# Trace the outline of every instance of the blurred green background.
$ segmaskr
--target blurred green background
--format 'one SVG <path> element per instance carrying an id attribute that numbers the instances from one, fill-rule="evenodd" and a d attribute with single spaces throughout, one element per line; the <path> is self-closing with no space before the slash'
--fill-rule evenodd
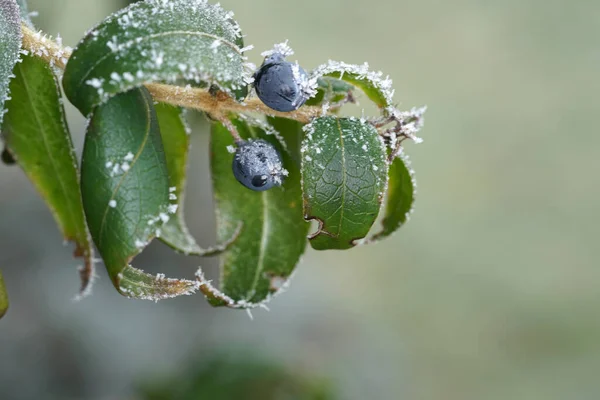
<path id="1" fill-rule="evenodd" d="M 600 2 L 591 0 L 455 0 L 302 0 L 222 0 L 223 7 L 234 10 L 249 43 L 256 45 L 250 60 L 259 64 L 260 52 L 288 38 L 301 64 L 308 70 L 329 59 L 358 63 L 365 61 L 391 75 L 402 108 L 428 104 L 423 145 L 408 147 L 420 186 L 414 218 L 395 236 L 384 243 L 343 252 L 307 252 L 288 292 L 271 302 L 271 312 L 256 311 L 254 322 L 243 312 L 210 308 L 200 295 L 155 303 L 127 300 L 116 293 L 101 266 L 93 297 L 77 303 L 71 301 L 78 287 L 77 260 L 71 259 L 71 247 L 65 247 L 48 210 L 18 168 L 0 167 L 0 262 L 13 304 L 0 325 L 0 399 L 140 399 L 140 387 L 172 377 L 194 376 L 190 362 L 210 362 L 219 354 L 234 358 L 233 365 L 244 366 L 259 359 L 331 388 L 340 399 L 600 399 L 600 317 L 599 180 Z M 50 34 L 60 33 L 67 44 L 74 45 L 86 30 L 125 2 L 114 0 L 30 0 L 30 9 L 41 12 L 35 23 Z M 202 244 L 214 243 L 212 206 L 206 148 L 208 133 L 202 118 L 195 118 L 190 181 L 186 204 L 190 226 Z M 199 261 L 216 277 L 215 260 L 188 259 L 174 254 L 161 244 L 154 244 L 135 261 L 144 270 L 191 277 Z M 78 150 L 82 147 L 83 119 L 69 107 L 72 131 Z M 249 388 L 245 397 L 231 394 L 231 398 L 266 398 Z M 273 398 L 300 398 L 290 393 Z"/>

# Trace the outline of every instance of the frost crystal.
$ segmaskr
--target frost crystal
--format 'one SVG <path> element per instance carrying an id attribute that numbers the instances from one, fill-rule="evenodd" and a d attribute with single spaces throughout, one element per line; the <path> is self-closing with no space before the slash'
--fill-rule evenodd
<path id="1" fill-rule="evenodd" d="M 290 46 L 288 44 L 288 40 L 284 41 L 286 42 L 275 44 L 273 48 L 273 49 L 265 51 L 261 53 L 261 56 L 266 57 L 268 57 L 276 53 L 280 53 L 281 54 L 285 57 L 290 56 L 294 54 L 294 52 Z"/>
<path id="2" fill-rule="evenodd" d="M 297 61 L 295 64 L 292 64 L 292 71 L 294 78 L 295 82 L 297 83 L 300 90 L 303 94 L 305 98 L 309 98 L 314 97 L 317 93 L 317 78 L 312 78 L 302 73 L 301 73 L 299 65 Z"/>
<path id="3" fill-rule="evenodd" d="M 51 67 L 62 67 L 66 64 L 71 54 L 72 49 L 68 46 L 64 47 L 56 44 L 61 40 L 59 35 L 55 41 L 41 32 L 38 31 L 33 33 L 33 39 L 27 43 L 31 46 L 26 49 L 29 53 L 40 57 L 47 58 Z M 57 73 L 61 71 L 57 69 Z"/>

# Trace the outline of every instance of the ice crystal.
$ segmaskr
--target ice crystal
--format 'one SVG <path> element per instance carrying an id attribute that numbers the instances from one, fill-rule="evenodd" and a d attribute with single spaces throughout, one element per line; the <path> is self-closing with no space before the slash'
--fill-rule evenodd
<path id="1" fill-rule="evenodd" d="M 284 41 L 286 42 L 275 44 L 273 48 L 273 49 L 262 52 L 261 55 L 263 57 L 268 57 L 272 55 L 277 53 L 281 54 L 285 57 L 290 56 L 294 54 L 294 52 L 290 46 L 288 44 L 288 40 Z"/>

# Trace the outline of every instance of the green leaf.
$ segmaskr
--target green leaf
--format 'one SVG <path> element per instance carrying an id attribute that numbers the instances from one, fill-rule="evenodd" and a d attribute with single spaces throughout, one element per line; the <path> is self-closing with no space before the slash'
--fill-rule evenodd
<path id="1" fill-rule="evenodd" d="M 174 249 L 188 255 L 205 256 L 216 255 L 223 251 L 232 240 L 228 240 L 225 244 L 206 249 L 201 248 L 189 232 L 184 217 L 184 206 L 185 188 L 189 147 L 189 134 L 185 123 L 182 109 L 163 103 L 155 105 L 159 123 L 169 176 L 169 193 L 170 201 L 176 205 L 176 214 L 172 216 L 168 222 L 163 225 L 160 240 Z"/>
<path id="2" fill-rule="evenodd" d="M 393 99 L 392 81 L 387 77 L 383 78 L 383 74 L 379 72 L 370 71 L 368 64 L 358 65 L 348 64 L 343 62 L 329 61 L 329 62 L 316 68 L 311 75 L 313 79 L 334 78 L 348 83 L 358 88 L 365 93 L 367 97 L 379 107 L 383 109 L 393 109 Z"/>
<path id="3" fill-rule="evenodd" d="M 8 309 L 9 305 L 8 295 L 6 289 L 5 285 L 1 271 L 0 272 L 0 318 L 2 318 L 6 313 Z"/>
<path id="4" fill-rule="evenodd" d="M 220 88 L 230 92 L 245 88 L 248 75 L 245 71 L 241 35 L 238 24 L 231 19 L 231 15 L 218 5 L 208 4 L 201 0 L 150 0 L 136 3 L 107 18 L 95 28 L 78 44 L 67 65 L 63 80 L 64 90 L 70 101 L 85 115 L 89 115 L 94 107 L 105 102 L 113 95 L 150 82 L 161 81 L 215 84 Z"/>
<path id="5" fill-rule="evenodd" d="M 13 76 L 13 70 L 19 58 L 19 54 L 21 46 L 22 38 L 20 20 L 20 11 L 18 6 L 14 0 L 0 0 L 0 126 L 5 112 L 4 104 L 9 98 L 9 87 L 10 81 Z"/>
<path id="6" fill-rule="evenodd" d="M 288 153 L 284 151 L 274 135 L 267 135 L 264 130 L 238 120 L 234 122 L 242 138 L 262 138 L 274 144 L 281 151 L 284 167 L 290 172 L 282 187 L 278 187 L 262 192 L 252 191 L 242 186 L 234 177 L 232 171 L 233 156 L 226 148 L 235 144 L 228 130 L 219 123 L 213 125 L 211 145 L 211 162 L 217 221 L 217 238 L 222 241 L 231 237 L 239 223 L 243 222 L 242 230 L 237 239 L 221 257 L 221 289 L 224 294 L 239 306 L 250 307 L 266 300 L 281 289 L 293 271 L 305 249 L 309 224 L 304 222 L 302 216 L 302 202 L 299 169 Z M 228 306 L 236 306 L 229 301 L 224 301 Z"/>
<path id="7" fill-rule="evenodd" d="M 301 161 L 300 151 L 302 143 L 304 137 L 303 124 L 295 120 L 277 117 L 268 117 L 267 119 L 268 123 L 272 126 L 275 131 L 279 132 L 286 144 L 287 148 L 287 153 L 296 164 L 296 165 L 300 169 Z"/>
<path id="8" fill-rule="evenodd" d="M 323 101 L 332 102 L 336 102 L 345 98 L 345 97 L 356 87 L 342 80 L 327 76 L 317 78 L 317 92 L 316 96 L 309 99 L 305 104 L 311 106 L 323 104 Z"/>
<path id="9" fill-rule="evenodd" d="M 410 168 L 410 164 L 407 157 L 402 152 L 395 158 L 390 167 L 388 189 L 387 191 L 385 213 L 382 223 L 382 230 L 373 236 L 372 241 L 380 240 L 389 236 L 402 226 L 407 220 L 412 210 L 415 198 L 415 192 L 416 186 L 413 172 Z"/>
<path id="10" fill-rule="evenodd" d="M 79 179 L 78 163 L 74 150 L 61 101 L 60 89 L 51 69 L 44 61 L 28 54 L 14 69 L 15 78 L 10 82 L 11 98 L 6 104 L 8 109 L 3 126 L 7 150 L 18 163 L 46 201 L 65 239 L 76 243 L 75 255 L 84 257 L 85 267 L 81 269 L 82 288 L 80 293 L 84 294 L 93 276 L 93 249 L 84 214 Z"/>
<path id="11" fill-rule="evenodd" d="M 367 235 L 379 212 L 386 185 L 388 166 L 386 159 L 386 148 L 377 131 L 372 125 L 353 118 L 322 117 L 315 120 L 306 127 L 306 135 L 302 149 L 302 166 L 304 210 L 306 220 L 318 220 L 319 229 L 309 237 L 312 247 L 318 250 L 351 248 Z"/>
<path id="12" fill-rule="evenodd" d="M 130 266 L 130 262 L 155 237 L 160 235 L 162 224 L 170 219 L 169 186 L 167 167 L 156 114 L 151 96 L 145 88 L 130 91 L 116 96 L 95 110 L 89 124 L 84 147 L 82 166 L 82 188 L 83 200 L 90 231 L 115 287 L 125 296 L 157 300 L 177 295 L 193 293 L 197 288 L 197 282 L 167 279 L 160 275 L 155 278 Z"/>

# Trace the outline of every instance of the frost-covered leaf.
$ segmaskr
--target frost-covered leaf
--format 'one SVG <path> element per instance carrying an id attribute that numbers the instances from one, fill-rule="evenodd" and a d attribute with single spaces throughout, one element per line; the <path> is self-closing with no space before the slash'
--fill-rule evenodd
<path id="1" fill-rule="evenodd" d="M 225 244 L 206 249 L 201 248 L 189 232 L 184 217 L 184 202 L 188 155 L 189 151 L 189 132 L 185 123 L 182 109 L 163 103 L 155 105 L 159 123 L 169 176 L 169 197 L 171 210 L 176 213 L 162 226 L 160 240 L 176 250 L 188 255 L 206 256 L 218 254 L 223 251 L 230 241 Z"/>
<path id="2" fill-rule="evenodd" d="M 388 186 L 385 203 L 386 203 L 384 217 L 382 223 L 382 229 L 380 233 L 375 234 L 371 240 L 380 240 L 392 234 L 406 222 L 412 209 L 415 198 L 416 185 L 413 172 L 410 168 L 410 163 L 406 155 L 401 153 L 394 160 L 390 166 Z"/>
<path id="3" fill-rule="evenodd" d="M 315 120 L 305 128 L 306 134 L 301 151 L 302 157 L 302 177 L 305 219 L 319 221 L 319 228 L 310 238 L 311 246 L 318 250 L 351 248 L 367 235 L 379 212 L 386 185 L 388 168 L 386 147 L 373 126 L 355 118 L 322 117 Z"/>
<path id="4" fill-rule="evenodd" d="M 7 150 L 18 163 L 43 197 L 53 214 L 65 239 L 76 243 L 75 255 L 84 257 L 85 267 L 81 269 L 82 288 L 81 293 L 86 293 L 93 275 L 93 248 L 86 223 L 81 197 L 78 164 L 64 114 L 59 86 L 51 69 L 43 60 L 26 54 L 14 70 L 15 77 L 10 84 L 11 98 L 6 104 L 8 111 L 5 117 L 3 128 Z"/>
<path id="5" fill-rule="evenodd" d="M 190 295 L 195 293 L 198 289 L 198 283 L 194 281 L 179 279 L 166 278 L 163 274 L 151 275 L 130 266 L 126 266 L 121 275 L 120 288 L 121 292 L 128 297 L 145 300 L 151 300 L 156 301 L 176 297 L 182 295 Z"/>
<path id="6" fill-rule="evenodd" d="M 299 168 L 278 142 L 274 135 L 267 135 L 264 130 L 241 121 L 234 122 L 242 138 L 262 138 L 274 144 L 282 154 L 284 166 L 289 173 L 282 187 L 278 187 L 262 192 L 252 191 L 242 186 L 234 177 L 232 171 L 233 156 L 228 150 L 228 146 L 233 146 L 233 139 L 227 129 L 220 124 L 215 124 L 212 131 L 211 150 L 211 162 L 217 221 L 217 238 L 222 241 L 231 237 L 240 221 L 244 223 L 241 232 L 236 240 L 221 257 L 221 290 L 226 297 L 218 295 L 222 301 L 213 303 L 235 307 L 252 307 L 267 300 L 284 286 L 306 248 L 306 237 L 309 225 L 302 219 L 302 203 Z"/>
<path id="7" fill-rule="evenodd" d="M 334 78 L 346 82 L 362 90 L 367 96 L 372 101 L 379 107 L 383 109 L 393 109 L 393 97 L 392 80 L 388 77 L 384 77 L 382 72 L 371 71 L 367 63 L 360 65 L 347 64 L 343 62 L 330 61 L 316 68 L 311 74 L 311 79 Z"/>
<path id="8" fill-rule="evenodd" d="M 8 309 L 9 305 L 8 295 L 6 289 L 5 285 L 1 271 L 0 272 L 0 318 L 2 318 L 6 313 Z"/>
<path id="9" fill-rule="evenodd" d="M 149 275 L 130 267 L 131 260 L 144 249 L 153 238 L 160 235 L 162 226 L 171 218 L 170 209 L 168 172 L 156 114 L 151 96 L 146 89 L 141 88 L 117 95 L 95 110 L 89 124 L 83 152 L 81 185 L 85 210 L 90 231 L 115 287 L 125 296 L 155 300 L 193 292 L 198 287 L 195 282 L 180 280 L 168 280 L 161 276 L 151 279 Z"/>
<path id="10" fill-rule="evenodd" d="M 29 12 L 27 2 L 26 0 L 16 0 L 17 3 L 20 9 L 20 11 L 21 19 L 31 25 L 31 21 Z"/>
<path id="11" fill-rule="evenodd" d="M 2 120 L 5 113 L 4 103 L 9 97 L 9 85 L 10 81 L 13 76 L 13 70 L 19 58 L 19 53 L 22 40 L 20 18 L 20 10 L 15 0 L 0 0 L 0 125 L 2 124 Z"/>
<path id="12" fill-rule="evenodd" d="M 104 102 L 113 95 L 149 82 L 162 81 L 174 83 L 182 81 L 194 83 L 214 84 L 227 91 L 238 91 L 246 87 L 249 74 L 245 69 L 240 28 L 232 18 L 233 14 L 224 10 L 218 5 L 211 5 L 202 0 L 148 0 L 135 3 L 109 17 L 88 33 L 75 49 L 67 65 L 63 81 L 65 92 L 70 101 L 85 115 L 89 115 L 94 107 Z"/>

